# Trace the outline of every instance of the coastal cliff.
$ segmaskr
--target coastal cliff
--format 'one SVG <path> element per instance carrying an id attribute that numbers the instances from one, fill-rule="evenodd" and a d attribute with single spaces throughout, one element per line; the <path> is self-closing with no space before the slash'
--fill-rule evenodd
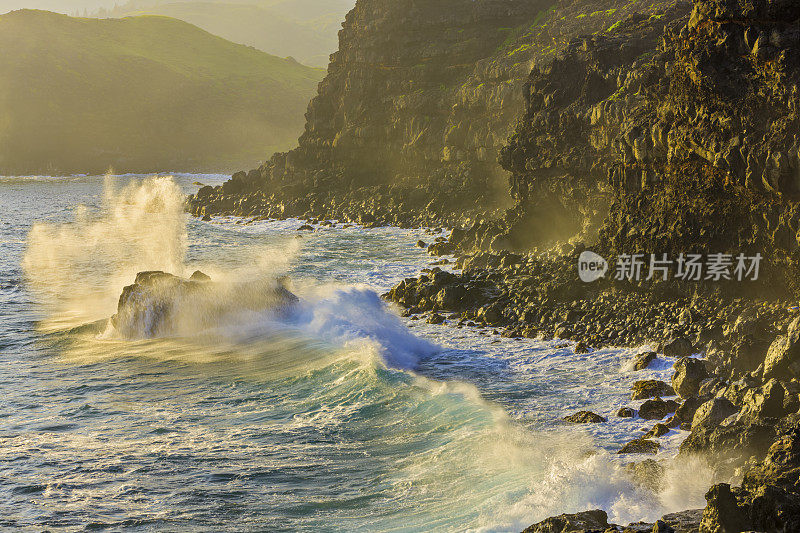
<path id="1" fill-rule="evenodd" d="M 652 431 L 631 441 L 620 453 L 658 450 L 658 436 L 678 427 L 688 432 L 679 458 L 702 454 L 733 484 L 717 484 L 709 490 L 707 507 L 639 526 L 632 531 L 796 531 L 800 526 L 800 430 L 800 320 L 795 298 L 800 294 L 800 145 L 797 107 L 800 79 L 800 5 L 790 0 L 696 0 L 692 2 L 493 2 L 387 3 L 363 0 L 348 16 L 327 76 L 308 111 L 306 129 L 296 150 L 275 156 L 257 170 L 239 173 L 222 187 L 201 189 L 189 202 L 193 214 L 352 221 L 364 224 L 449 225 L 453 233 L 430 244 L 431 255 L 458 255 L 456 274 L 433 268 L 392 288 L 384 297 L 405 309 L 405 314 L 436 324 L 490 327 L 503 336 L 574 340 L 576 350 L 653 342 L 662 356 L 674 359 L 675 377 L 641 405 L 656 423 Z M 762 268 L 758 280 L 636 280 L 607 276 L 592 283 L 580 283 L 574 267 L 589 249 L 607 258 L 636 253 L 673 256 L 685 253 L 760 256 Z M 548 519 L 528 531 L 604 530 L 611 527 L 603 510 Z M 575 413 L 574 420 L 606 421 L 593 413 Z M 660 400 L 666 389 L 675 392 L 676 400 Z"/>
<path id="2" fill-rule="evenodd" d="M 305 130 L 296 149 L 275 155 L 258 169 L 236 174 L 224 190 L 204 191 L 194 211 L 200 215 L 228 212 L 301 216 L 307 214 L 369 220 L 375 218 L 398 224 L 492 214 L 498 217 L 514 202 L 509 194 L 507 173 L 497 164 L 497 156 L 524 111 L 523 86 L 533 66 L 548 63 L 580 35 L 613 32 L 623 20 L 640 10 L 668 20 L 688 11 L 688 6 L 672 1 L 638 0 L 634 2 L 621 1 L 575 0 L 570 2 L 497 0 L 428 2 L 361 0 L 347 16 L 340 34 L 340 50 L 333 55 L 326 77 L 309 106 Z"/>

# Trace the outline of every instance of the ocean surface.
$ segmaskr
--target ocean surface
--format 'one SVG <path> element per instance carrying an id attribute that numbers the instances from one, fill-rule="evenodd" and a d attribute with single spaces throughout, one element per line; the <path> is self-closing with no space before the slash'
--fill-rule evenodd
<path id="1" fill-rule="evenodd" d="M 637 348 L 604 350 L 577 355 L 568 342 L 505 339 L 479 328 L 458 328 L 402 318 L 378 296 L 405 277 L 415 275 L 433 261 L 415 242 L 430 242 L 439 234 L 394 228 L 320 227 L 314 232 L 297 232 L 302 221 L 198 220 L 182 212 L 182 195 L 227 178 L 219 175 L 0 177 L 0 528 L 29 530 L 232 531 L 517 531 L 551 515 L 603 507 L 616 523 L 655 519 L 668 512 L 704 506 L 703 493 L 713 480 L 699 460 L 672 460 L 685 433 L 671 431 L 657 456 L 620 456 L 614 452 L 655 422 L 614 417 L 620 407 L 629 405 L 630 385 L 639 378 L 669 379 L 671 362 L 659 359 L 652 369 L 635 373 L 628 365 Z M 209 325 L 193 318 L 208 312 L 195 304 L 180 310 L 187 320 L 169 336 L 121 338 L 108 323 L 124 286 L 143 270 L 164 270 L 184 277 L 199 269 L 220 283 L 245 283 L 282 276 L 301 301 L 287 312 L 226 304 L 229 311 Z M 656 488 L 637 485 L 624 464 L 648 458 L 661 461 L 667 472 Z M 608 416 L 608 423 L 574 426 L 559 419 L 583 408 Z"/>

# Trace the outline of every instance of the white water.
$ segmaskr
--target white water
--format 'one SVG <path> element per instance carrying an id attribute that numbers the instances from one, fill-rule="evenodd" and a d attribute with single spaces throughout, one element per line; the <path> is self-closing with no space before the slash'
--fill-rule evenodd
<path id="1" fill-rule="evenodd" d="M 320 228 L 314 234 L 297 235 L 298 221 L 242 223 L 232 218 L 205 224 L 182 213 L 181 194 L 193 177 L 146 179 L 128 175 L 118 185 L 96 178 L 0 182 L 2 196 L 20 206 L 15 225 L 2 236 L 11 262 L 24 265 L 25 290 L 4 279 L 1 303 L 12 302 L 20 310 L 0 315 L 0 328 L 9 334 L 9 358 L 0 370 L 0 388 L 9 400 L 0 413 L 7 425 L 0 435 L 0 460 L 10 493 L 0 509 L 6 527 L 26 525 L 73 528 L 93 523 L 154 529 L 430 531 L 434 530 L 517 531 L 550 515 L 603 507 L 617 523 L 655 519 L 667 512 L 702 506 L 711 478 L 702 463 L 672 461 L 683 433 L 674 431 L 661 439 L 662 449 L 656 457 L 668 469 L 656 493 L 634 484 L 623 463 L 646 458 L 612 453 L 655 422 L 613 417 L 619 406 L 639 404 L 627 400 L 632 381 L 649 377 L 669 379 L 669 361 L 639 373 L 628 368 L 632 350 L 608 350 L 578 355 L 565 343 L 498 338 L 482 330 L 429 325 L 399 318 L 377 295 L 404 277 L 414 275 L 430 261 L 414 242 L 433 238 L 421 230 Z M 185 276 L 198 269 L 227 284 L 289 276 L 291 289 L 302 299 L 289 314 L 243 304 L 230 292 L 221 295 L 225 311 L 213 321 L 190 321 L 168 338 L 125 340 L 78 326 L 113 315 L 120 292 L 139 271 L 159 269 Z M 586 408 L 609 417 L 609 423 L 577 427 L 560 422 L 561 416 Z M 180 311 L 188 316 L 208 315 L 209 309 L 195 302 Z M 40 196 L 62 207 L 50 213 L 32 207 Z"/>

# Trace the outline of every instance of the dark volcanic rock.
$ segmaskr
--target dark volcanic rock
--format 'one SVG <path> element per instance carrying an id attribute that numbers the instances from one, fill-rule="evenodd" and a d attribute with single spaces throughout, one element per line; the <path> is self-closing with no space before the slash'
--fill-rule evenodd
<path id="1" fill-rule="evenodd" d="M 608 421 L 606 418 L 596 414 L 589 411 L 581 411 L 563 418 L 566 422 L 576 423 L 600 423 Z"/>
<path id="2" fill-rule="evenodd" d="M 639 417 L 650 420 L 665 418 L 668 414 L 675 412 L 679 404 L 672 400 L 665 401 L 659 398 L 648 400 L 639 407 Z"/>
<path id="3" fill-rule="evenodd" d="M 659 443 L 649 439 L 643 438 L 636 439 L 625 444 L 617 453 L 620 454 L 637 453 L 656 454 L 660 447 Z"/>
<path id="4" fill-rule="evenodd" d="M 683 358 L 692 355 L 694 349 L 691 342 L 684 338 L 677 338 L 664 345 L 663 352 L 666 356 Z"/>
<path id="5" fill-rule="evenodd" d="M 707 506 L 704 511 L 699 530 L 706 532 L 741 532 L 753 528 L 745 510 L 740 507 L 736 498 L 731 491 L 730 485 L 724 483 L 715 485 L 706 493 Z"/>
<path id="6" fill-rule="evenodd" d="M 787 334 L 777 337 L 771 345 L 764 361 L 763 375 L 765 379 L 776 378 L 785 379 L 796 378 L 800 377 L 800 317 L 798 317 L 789 326 Z"/>
<path id="7" fill-rule="evenodd" d="M 181 334 L 187 329 L 194 332 L 217 324 L 219 319 L 229 313 L 245 310 L 284 310 L 298 301 L 297 297 L 276 281 L 259 280 L 233 284 L 214 283 L 202 272 L 195 272 L 189 280 L 160 271 L 138 272 L 133 285 L 125 286 L 119 299 L 117 313 L 110 318 L 111 324 L 120 336 L 131 339 L 148 338 Z"/>
<path id="8" fill-rule="evenodd" d="M 642 370 L 648 368 L 651 362 L 655 360 L 657 356 L 656 352 L 651 351 L 637 354 L 633 365 L 633 370 Z"/>
<path id="9" fill-rule="evenodd" d="M 632 387 L 631 399 L 634 400 L 666 396 L 671 396 L 675 394 L 675 392 L 672 387 L 663 381 L 655 380 L 639 380 L 641 381 L 636 381 Z"/>
<path id="10" fill-rule="evenodd" d="M 675 391 L 682 398 L 687 398 L 697 395 L 699 391 L 701 383 L 709 376 L 704 362 L 693 358 L 686 357 L 675 363 L 674 367 L 676 371 L 672 378 L 672 385 Z"/>
<path id="11" fill-rule="evenodd" d="M 525 529 L 522 533 L 565 533 L 575 531 L 581 531 L 604 530 L 609 527 L 607 515 L 605 511 L 599 510 L 592 510 L 573 514 L 564 514 L 544 520 Z"/>

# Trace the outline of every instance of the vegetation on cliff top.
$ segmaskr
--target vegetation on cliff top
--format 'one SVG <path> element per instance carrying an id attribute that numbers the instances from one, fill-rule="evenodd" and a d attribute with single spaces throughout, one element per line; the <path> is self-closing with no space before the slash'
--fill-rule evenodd
<path id="1" fill-rule="evenodd" d="M 355 0 L 291 0 L 229 1 L 211 0 L 187 2 L 148 0 L 139 0 L 127 3 L 110 11 L 102 10 L 96 14 L 101 17 L 119 17 L 145 15 L 159 15 L 173 17 L 190 23 L 233 42 L 241 43 L 278 56 L 290 56 L 304 64 L 324 68 L 328 65 L 329 55 L 336 50 L 338 41 L 337 35 L 346 14 L 353 5 Z"/>
<path id="2" fill-rule="evenodd" d="M 0 16 L 0 117 L 0 173 L 16 173 L 53 171 L 92 172 L 112 167 L 119 171 L 190 170 L 222 170 L 257 162 L 264 154 L 290 146 L 302 129 L 303 113 L 324 72 L 221 39 L 182 21 L 152 16 L 102 20 L 74 18 L 44 11 L 22 10 Z"/>

